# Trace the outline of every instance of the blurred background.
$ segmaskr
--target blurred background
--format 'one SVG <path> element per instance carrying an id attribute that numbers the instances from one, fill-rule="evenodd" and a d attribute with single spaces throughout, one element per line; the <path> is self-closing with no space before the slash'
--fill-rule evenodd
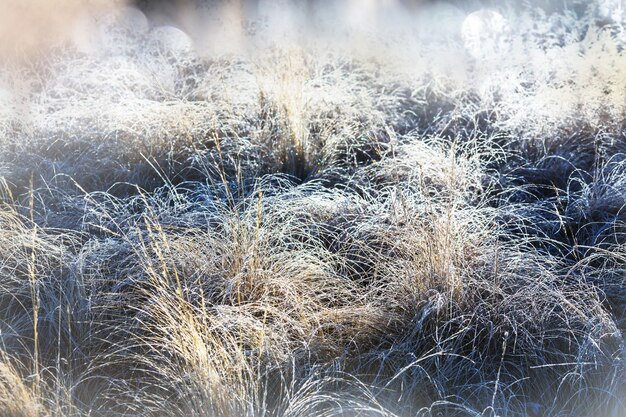
<path id="1" fill-rule="evenodd" d="M 208 26 L 213 36 L 217 31 L 223 34 L 222 38 L 244 36 L 260 25 L 281 30 L 287 26 L 289 34 L 301 30 L 315 31 L 321 35 L 334 30 L 344 32 L 396 29 L 398 19 L 406 21 L 419 16 L 419 25 L 431 24 L 438 27 L 459 23 L 457 18 L 445 20 L 453 14 L 467 15 L 474 11 L 489 8 L 503 13 L 533 8 L 549 13 L 565 11 L 580 15 L 591 7 L 597 9 L 599 24 L 610 24 L 623 18 L 624 0 L 535 0 L 513 1 L 491 0 L 341 0 L 337 1 L 323 0 L 77 0 L 3 0 L 0 4 L 0 54 L 5 57 L 31 55 L 34 51 L 77 36 L 85 36 L 76 31 L 90 31 L 96 24 L 84 22 L 115 10 L 122 14 L 139 9 L 154 25 L 169 24 L 178 27 L 194 37 L 206 40 Z"/>

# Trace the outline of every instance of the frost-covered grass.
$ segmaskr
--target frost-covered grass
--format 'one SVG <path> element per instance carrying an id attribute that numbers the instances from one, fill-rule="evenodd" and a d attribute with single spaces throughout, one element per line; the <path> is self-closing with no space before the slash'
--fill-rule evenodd
<path id="1" fill-rule="evenodd" d="M 92 28 L 82 36 L 20 59 L 5 60 L 0 70 L 0 416 L 399 416 L 626 416 L 626 132 L 626 58 L 623 14 L 605 1 L 543 10 L 514 4 L 497 6 L 464 19 L 474 6 L 437 5 L 424 10 L 327 5 L 309 9 L 315 24 L 300 26 L 303 10 L 293 6 L 272 9 L 239 31 L 220 27 L 210 11 L 196 11 L 196 21 L 206 20 L 210 37 L 187 19 L 179 21 L 183 31 L 129 7 L 81 24 Z M 237 44 L 217 48 L 210 39 L 236 39 Z"/>

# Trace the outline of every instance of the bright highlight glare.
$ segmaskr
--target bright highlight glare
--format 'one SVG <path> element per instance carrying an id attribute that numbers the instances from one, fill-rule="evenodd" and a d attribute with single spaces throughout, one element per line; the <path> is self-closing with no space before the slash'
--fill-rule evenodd
<path id="1" fill-rule="evenodd" d="M 626 15 L 625 13 L 626 9 L 626 0 L 597 0 L 597 9 L 598 16 L 602 19 L 610 21 L 616 23 L 622 23 Z"/>
<path id="2" fill-rule="evenodd" d="M 506 37 L 510 30 L 507 20 L 499 13 L 495 11 L 486 9 L 474 12 L 466 17 L 462 25 L 462 36 L 465 47 L 472 56 L 477 59 L 484 59 L 490 56 L 499 54 L 502 50 L 506 43 Z"/>

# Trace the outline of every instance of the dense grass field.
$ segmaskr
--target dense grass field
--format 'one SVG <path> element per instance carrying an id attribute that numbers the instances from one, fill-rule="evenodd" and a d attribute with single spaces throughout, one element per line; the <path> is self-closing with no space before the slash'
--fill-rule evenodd
<path id="1" fill-rule="evenodd" d="M 74 1 L 30 0 L 20 9 L 3 2 L 25 24 L 4 27 L 0 55 L 0 417 L 156 416 L 205 417 L 441 416 L 626 417 L 626 7 L 618 1 L 567 2 L 418 2 L 412 5 L 383 1 L 289 3 L 269 0 L 255 5 L 193 3 L 167 8 L 143 1 L 134 6 L 117 3 L 82 11 Z"/>

